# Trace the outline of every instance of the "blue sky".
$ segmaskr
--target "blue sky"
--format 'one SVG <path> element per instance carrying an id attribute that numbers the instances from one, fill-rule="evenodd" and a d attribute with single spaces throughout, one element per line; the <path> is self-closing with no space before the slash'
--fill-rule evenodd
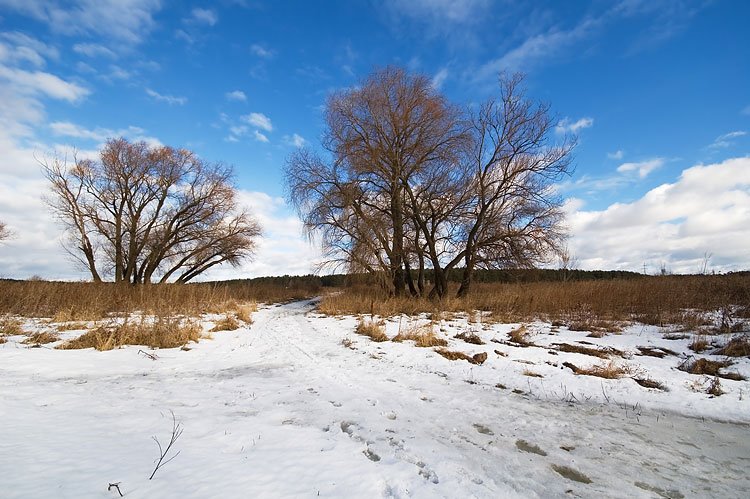
<path id="1" fill-rule="evenodd" d="M 495 94 L 499 71 L 525 71 L 529 96 L 551 103 L 561 130 L 578 134 L 574 175 L 558 187 L 568 201 L 571 248 L 582 268 L 657 269 L 663 265 L 677 272 L 697 271 L 705 254 L 711 254 L 711 268 L 723 271 L 750 268 L 745 227 L 750 219 L 750 30 L 750 4 L 742 1 L 707 2 L 651 1 L 529 2 L 473 0 L 298 2 L 227 1 L 211 3 L 170 2 L 155 0 L 93 0 L 74 2 L 0 0 L 0 196 L 0 218 L 10 225 L 16 236 L 0 248 L 0 275 L 23 278 L 33 274 L 63 278 L 82 276 L 60 251 L 59 232 L 38 197 L 44 189 L 34 157 L 75 147 L 81 155 L 93 154 L 106 137 L 114 135 L 191 148 L 205 158 L 234 164 L 244 201 L 258 213 L 267 233 L 256 260 L 240 269 L 242 275 L 307 273 L 318 256 L 301 235 L 298 221 L 284 203 L 280 172 L 286 156 L 298 145 L 318 147 L 323 124 L 321 109 L 329 92 L 353 85 L 374 68 L 394 63 L 425 74 L 454 102 L 467 107 Z M 214 276 L 236 275 L 229 269 L 221 269 Z"/>

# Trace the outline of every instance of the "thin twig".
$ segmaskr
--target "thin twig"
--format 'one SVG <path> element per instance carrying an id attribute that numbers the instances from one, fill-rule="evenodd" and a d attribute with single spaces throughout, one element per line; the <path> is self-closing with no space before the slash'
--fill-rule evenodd
<path id="1" fill-rule="evenodd" d="M 159 449 L 160 456 L 156 465 L 149 479 L 150 481 L 159 469 L 175 458 L 181 453 L 178 451 L 171 457 L 165 460 L 165 458 L 176 441 L 181 435 L 183 431 L 182 423 L 177 421 L 174 412 L 170 410 L 173 421 L 173 425 L 171 437 L 168 445 L 163 449 L 161 444 L 155 435 L 151 438 L 156 442 Z"/>

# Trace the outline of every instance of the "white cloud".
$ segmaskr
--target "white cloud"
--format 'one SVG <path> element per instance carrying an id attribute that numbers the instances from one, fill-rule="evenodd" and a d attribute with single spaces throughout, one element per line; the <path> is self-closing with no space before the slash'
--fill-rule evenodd
<path id="1" fill-rule="evenodd" d="M 55 136 L 67 137 L 98 142 L 97 147 L 99 149 L 108 138 L 125 137 L 134 141 L 142 141 L 147 143 L 152 146 L 159 146 L 163 145 L 160 140 L 154 137 L 146 135 L 146 131 L 140 127 L 132 126 L 120 129 L 113 129 L 98 127 L 91 129 L 69 122 L 58 121 L 50 123 L 49 127 Z"/>
<path id="2" fill-rule="evenodd" d="M 482 15 L 491 5 L 490 0 L 411 0 L 406 2 L 398 0 L 387 0 L 386 7 L 396 14 L 418 21 L 433 23 L 444 26 L 448 24 L 455 24 L 472 23 L 481 19 Z"/>
<path id="3" fill-rule="evenodd" d="M 37 67 L 43 67 L 46 63 L 46 59 L 58 60 L 59 56 L 59 52 L 56 47 L 47 44 L 25 34 L 20 32 L 4 32 L 0 34 L 0 44 L 0 62 L 16 64 L 20 63 L 27 62 Z"/>
<path id="4" fill-rule="evenodd" d="M 745 115 L 750 115 L 750 105 L 748 105 L 740 112 Z"/>
<path id="5" fill-rule="evenodd" d="M 86 0 L 74 3 L 63 0 L 0 0 L 0 6 L 45 23 L 52 32 L 67 35 L 89 35 L 94 34 L 115 40 L 135 44 L 140 43 L 145 35 L 149 33 L 155 24 L 153 14 L 161 8 L 161 0 Z"/>
<path id="6" fill-rule="evenodd" d="M 602 211 L 584 211 L 579 200 L 568 205 L 571 234 L 570 249 L 581 258 L 582 268 L 622 269 L 641 271 L 645 262 L 652 270 L 664 261 L 675 272 L 697 272 L 706 251 L 713 254 L 712 263 L 716 271 L 750 269 L 750 256 L 745 249 L 750 246 L 750 233 L 746 227 L 750 214 L 750 157 L 728 159 L 721 163 L 696 166 L 686 169 L 674 183 L 660 185 L 632 203 L 615 203 Z"/>
<path id="7" fill-rule="evenodd" d="M 248 115 L 242 116 L 241 119 L 252 125 L 257 128 L 270 132 L 273 130 L 272 122 L 267 116 L 261 113 L 251 113 Z"/>
<path id="8" fill-rule="evenodd" d="M 733 140 L 747 135 L 746 131 L 739 130 L 737 131 L 733 131 L 722 135 L 716 138 L 707 148 L 713 149 L 726 148 L 731 146 L 734 144 Z"/>
<path id="9" fill-rule="evenodd" d="M 115 58 L 116 56 L 114 52 L 108 48 L 104 46 L 99 44 L 87 43 L 78 43 L 73 46 L 74 53 L 75 52 L 92 58 L 99 57 Z"/>
<path id="10" fill-rule="evenodd" d="M 638 178 L 644 178 L 650 174 L 654 170 L 659 168 L 664 165 L 666 160 L 660 157 L 640 162 L 630 162 L 622 164 L 616 170 L 621 173 L 637 172 Z"/>
<path id="11" fill-rule="evenodd" d="M 257 130 L 254 131 L 254 136 L 256 140 L 260 142 L 266 143 L 270 142 L 266 135 Z"/>
<path id="12" fill-rule="evenodd" d="M 302 147 L 308 142 L 304 138 L 296 133 L 295 133 L 290 136 L 284 136 L 285 143 L 294 147 Z"/>
<path id="13" fill-rule="evenodd" d="M 246 95 L 243 91 L 239 90 L 233 90 L 235 91 L 227 92 L 225 95 L 226 99 L 232 101 L 240 101 L 245 102 L 247 99 Z"/>
<path id="14" fill-rule="evenodd" d="M 187 97 L 178 97 L 170 95 L 164 95 L 157 92 L 149 88 L 148 87 L 145 91 L 147 95 L 148 95 L 156 100 L 168 103 L 170 106 L 175 104 L 180 105 L 184 105 L 187 101 Z"/>
<path id="15" fill-rule="evenodd" d="M 16 68 L 7 67 L 0 64 L 0 83 L 4 80 L 15 88 L 20 94 L 36 95 L 41 94 L 52 98 L 74 102 L 90 94 L 89 90 L 75 83 L 66 81 L 50 73 L 39 71 L 28 71 Z"/>
<path id="16" fill-rule="evenodd" d="M 261 58 L 266 59 L 270 59 L 274 57 L 275 53 L 276 52 L 259 44 L 252 44 L 250 47 L 250 51 L 255 55 Z"/>
<path id="17" fill-rule="evenodd" d="M 624 155 L 624 151 L 622 150 L 617 150 L 617 151 L 609 153 L 607 153 L 607 158 L 615 160 L 619 160 L 623 159 Z"/>
<path id="18" fill-rule="evenodd" d="M 206 24 L 210 26 L 214 26 L 218 21 L 218 16 L 214 10 L 208 9 L 198 8 L 194 8 L 191 12 L 191 16 L 190 21 L 192 22 Z"/>
<path id="19" fill-rule="evenodd" d="M 571 133 L 576 134 L 579 130 L 591 127 L 594 122 L 593 118 L 588 117 L 584 117 L 577 120 L 578 121 L 573 122 L 568 118 L 566 117 L 558 123 L 555 129 L 556 133 L 562 134 L 567 133 Z"/>
<path id="20" fill-rule="evenodd" d="M 437 90 L 441 89 L 449 74 L 448 69 L 446 68 L 442 68 L 434 75 L 431 81 L 431 86 Z"/>

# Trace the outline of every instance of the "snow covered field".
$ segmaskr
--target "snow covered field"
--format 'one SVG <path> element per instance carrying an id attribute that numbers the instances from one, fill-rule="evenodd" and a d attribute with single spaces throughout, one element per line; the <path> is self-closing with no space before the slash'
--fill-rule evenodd
<path id="1" fill-rule="evenodd" d="M 667 340 L 659 327 L 629 325 L 621 334 L 594 338 L 545 323 L 528 323 L 530 347 L 510 344 L 508 333 L 520 325 L 469 322 L 466 317 L 445 318 L 434 325 L 437 333 L 449 341 L 448 349 L 473 354 L 486 351 L 488 358 L 482 365 L 444 359 L 431 348 L 417 348 L 412 341 L 376 343 L 353 332 L 358 319 L 317 316 L 312 301 L 264 307 L 255 313 L 252 327 L 217 334 L 187 349 L 147 350 L 157 358 L 152 361 L 137 345 L 110 351 L 27 348 L 17 336 L 0 345 L 0 497 L 118 498 L 113 482 L 129 498 L 221 497 L 750 497 L 750 382 L 721 379 L 722 396 L 712 397 L 705 392 L 713 379 L 676 370 L 688 353 L 688 339 Z M 629 376 L 612 380 L 575 374 L 564 362 L 583 368 L 609 361 L 589 355 L 559 351 L 562 343 L 598 349 L 612 347 L 625 355 L 612 355 L 613 363 L 627 367 Z M 164 445 L 172 433 L 172 410 L 183 431 L 173 448 L 180 453 L 148 480 L 159 454 L 153 435 Z M 388 335 L 429 321 L 396 317 L 385 322 Z M 750 361 L 745 357 L 724 370 L 750 377 Z M 485 343 L 477 346 L 454 338 L 458 332 L 475 332 Z M 662 358 L 640 355 L 639 346 L 673 351 Z M 632 378 L 656 380 L 669 391 L 641 387 Z"/>

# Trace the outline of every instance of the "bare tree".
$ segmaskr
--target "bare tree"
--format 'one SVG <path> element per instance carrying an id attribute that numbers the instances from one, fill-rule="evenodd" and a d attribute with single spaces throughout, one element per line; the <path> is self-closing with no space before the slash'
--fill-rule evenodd
<path id="1" fill-rule="evenodd" d="M 429 79 L 420 75 L 412 75 L 399 68 L 386 68 L 372 74 L 356 88 L 337 93 L 328 99 L 326 111 L 326 131 L 323 144 L 330 155 L 329 162 L 305 149 L 290 156 L 286 166 L 286 180 L 289 199 L 297 208 L 308 230 L 322 234 L 324 247 L 334 259 L 346 259 L 349 264 L 372 273 L 386 273 L 391 284 L 390 289 L 396 295 L 404 294 L 408 280 L 411 293 L 417 292 L 409 271 L 409 257 L 423 255 L 419 239 L 408 233 L 412 222 L 409 209 L 418 205 L 406 193 L 419 182 L 420 173 L 426 171 L 432 163 L 445 162 L 453 155 L 459 139 L 460 114 L 432 86 Z"/>
<path id="2" fill-rule="evenodd" d="M 199 158 L 191 151 L 164 146 L 151 148 L 144 142 L 132 143 L 123 138 L 109 140 L 101 151 L 99 160 L 75 160 L 71 166 L 58 158 L 42 166 L 51 186 L 52 194 L 48 202 L 65 227 L 70 241 L 68 251 L 88 269 L 94 281 L 102 281 L 102 275 L 112 275 L 115 282 L 146 283 L 171 281 L 186 282 L 212 267 L 227 262 L 236 265 L 252 253 L 260 228 L 248 213 L 238 210 L 231 169 L 219 163 L 209 163 Z"/>
<path id="3" fill-rule="evenodd" d="M 564 241 L 562 199 L 554 193 L 554 184 L 571 172 L 572 149 L 575 145 L 575 137 L 566 136 L 556 143 L 552 139 L 555 124 L 546 104 L 538 104 L 525 97 L 522 89 L 523 75 L 518 74 L 508 77 L 500 76 L 500 97 L 486 102 L 471 116 L 473 144 L 469 158 L 471 181 L 468 185 L 471 201 L 468 210 L 460 215 L 464 220 L 462 257 L 464 269 L 459 296 L 465 295 L 470 289 L 473 271 L 477 268 L 528 267 L 545 261 L 560 250 Z"/>
<path id="4" fill-rule="evenodd" d="M 2 242 L 8 239 L 12 235 L 10 230 L 7 227 L 5 223 L 1 222 L 0 223 L 0 242 Z"/>

